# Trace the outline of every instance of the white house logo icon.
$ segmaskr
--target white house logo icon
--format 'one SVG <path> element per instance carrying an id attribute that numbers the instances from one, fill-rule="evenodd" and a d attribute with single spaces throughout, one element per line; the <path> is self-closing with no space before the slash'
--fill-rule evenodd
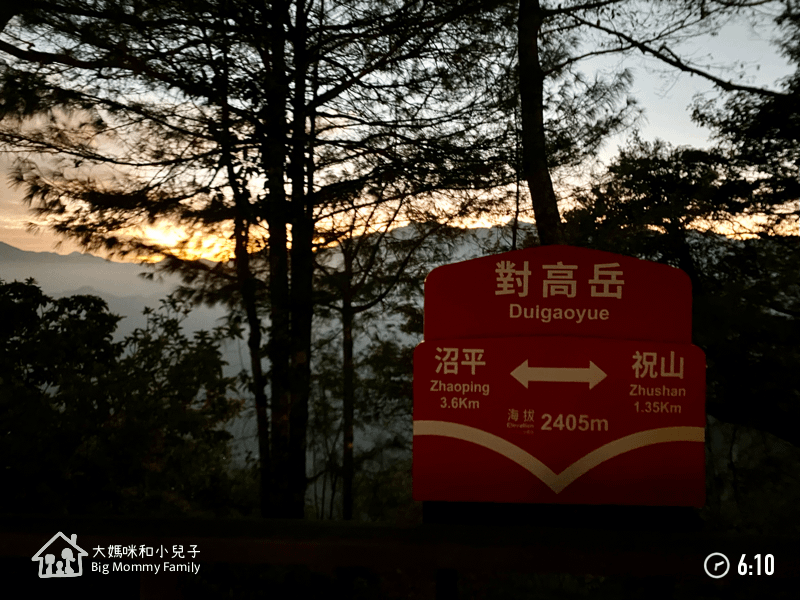
<path id="1" fill-rule="evenodd" d="M 77 545 L 77 534 L 73 534 L 69 540 L 62 532 L 58 532 L 32 557 L 32 561 L 39 561 L 39 578 L 73 577 L 82 576 L 82 557 L 89 555 Z"/>

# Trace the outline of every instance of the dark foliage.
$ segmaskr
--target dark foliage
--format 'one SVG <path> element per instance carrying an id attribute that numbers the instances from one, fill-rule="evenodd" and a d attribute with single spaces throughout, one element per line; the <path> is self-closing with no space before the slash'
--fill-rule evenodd
<path id="1" fill-rule="evenodd" d="M 229 472 L 229 434 L 221 427 L 239 411 L 236 380 L 223 376 L 220 349 L 223 332 L 197 332 L 191 340 L 182 333 L 180 323 L 184 309 L 174 299 L 167 300 L 159 311 L 150 311 L 146 328 L 136 330 L 122 342 L 111 342 L 118 318 L 109 313 L 103 300 L 89 295 L 50 299 L 30 280 L 26 282 L 0 283 L 0 308 L 5 316 L 0 330 L 0 446 L 2 489 L 0 511 L 106 515 L 230 514 L 238 509 L 230 500 L 240 492 Z"/>

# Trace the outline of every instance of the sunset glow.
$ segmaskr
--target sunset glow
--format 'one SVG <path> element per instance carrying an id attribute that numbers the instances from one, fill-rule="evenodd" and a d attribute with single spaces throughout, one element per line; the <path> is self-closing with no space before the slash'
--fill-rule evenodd
<path id="1" fill-rule="evenodd" d="M 158 226 L 158 225 L 144 227 L 140 232 L 134 234 L 146 243 L 160 246 L 175 256 L 185 260 L 194 260 L 203 259 L 215 262 L 225 262 L 232 259 L 234 252 L 234 246 L 233 241 L 221 236 L 216 237 L 195 235 L 190 237 L 186 231 L 171 225 Z M 156 255 L 150 257 L 136 257 L 138 262 L 158 262 L 162 258 Z"/>

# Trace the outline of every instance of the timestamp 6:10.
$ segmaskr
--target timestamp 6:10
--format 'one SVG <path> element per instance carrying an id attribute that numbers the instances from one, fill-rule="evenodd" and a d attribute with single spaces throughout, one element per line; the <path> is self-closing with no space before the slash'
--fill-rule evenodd
<path id="1" fill-rule="evenodd" d="M 763 555 L 763 564 L 762 562 L 762 554 L 754 554 L 755 569 L 746 559 L 747 555 L 742 553 L 738 566 L 738 573 L 741 575 L 762 575 L 762 573 L 766 575 L 773 575 L 774 571 L 774 556 L 771 554 L 767 554 Z M 763 572 L 762 569 L 762 563 L 763 565 Z"/>

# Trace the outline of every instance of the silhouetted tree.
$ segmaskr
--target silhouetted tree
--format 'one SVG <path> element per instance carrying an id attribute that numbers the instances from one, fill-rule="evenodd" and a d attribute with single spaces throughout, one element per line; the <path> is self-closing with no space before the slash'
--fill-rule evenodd
<path id="1" fill-rule="evenodd" d="M 670 67 L 705 77 L 723 89 L 748 89 L 748 87 L 716 76 L 676 52 L 677 42 L 685 38 L 712 32 L 728 18 L 764 2 L 665 0 L 644 3 L 627 0 L 575 0 L 555 3 L 536 0 L 519 0 L 517 21 L 519 90 L 521 101 L 522 170 L 529 186 L 540 239 L 544 245 L 563 242 L 560 216 L 551 175 L 556 165 L 548 145 L 553 138 L 548 119 L 568 119 L 571 127 L 566 130 L 573 139 L 573 147 L 584 152 L 595 150 L 608 133 L 619 130 L 630 118 L 630 101 L 621 110 L 615 106 L 630 81 L 628 72 L 621 71 L 606 82 L 597 74 L 590 84 L 577 71 L 578 65 L 589 58 L 610 54 L 624 55 L 639 52 L 655 58 Z M 553 104 L 548 90 L 563 84 L 569 90 L 566 100 Z"/>
<path id="2" fill-rule="evenodd" d="M 480 3 L 448 2 L 431 3 L 311 2 L 249 2 L 233 0 L 90 2 L 51 0 L 9 22 L 0 38 L 0 50 L 7 58 L 2 75 L 2 142 L 25 155 L 17 162 L 16 181 L 27 190 L 27 199 L 56 232 L 77 238 L 86 248 L 171 256 L 170 266 L 218 278 L 240 306 L 246 323 L 259 436 L 263 514 L 302 518 L 306 485 L 305 461 L 311 355 L 313 253 L 321 235 L 352 207 L 417 198 L 420 216 L 465 217 L 477 191 L 508 180 L 507 162 L 497 142 L 506 133 L 497 127 L 496 98 L 481 94 L 498 75 L 488 56 L 469 34 L 469 17 Z M 136 228 L 166 220 L 189 231 L 183 254 L 148 241 Z M 214 235 L 231 262 L 214 267 L 184 261 L 193 233 L 198 244 Z M 262 339 L 262 322 L 269 322 L 266 351 Z"/>
<path id="3" fill-rule="evenodd" d="M 231 501 L 233 481 L 229 472 L 231 434 L 222 428 L 241 408 L 236 379 L 222 375 L 221 341 L 227 331 L 197 332 L 191 340 L 182 333 L 180 324 L 187 307 L 169 298 L 158 311 L 147 310 L 147 325 L 118 342 L 111 341 L 119 317 L 111 315 L 102 299 L 88 295 L 50 299 L 30 280 L 26 282 L 0 283 L 0 308 L 4 316 L 0 329 L 0 483 L 0 510 L 7 512 L 38 512 L 131 515 L 201 514 L 230 515 L 236 510 Z"/>
<path id="4" fill-rule="evenodd" d="M 342 355 L 341 368 L 342 429 L 342 489 L 343 519 L 350 520 L 353 516 L 353 488 L 355 477 L 355 459 L 354 438 L 357 399 L 371 396 L 371 391 L 363 388 L 359 391 L 355 353 L 356 319 L 381 308 L 380 317 L 386 319 L 389 300 L 398 294 L 403 286 L 419 284 L 423 281 L 433 257 L 436 236 L 446 230 L 440 223 L 416 223 L 400 228 L 396 227 L 401 218 L 401 204 L 393 213 L 376 222 L 376 210 L 352 211 L 347 215 L 350 219 L 349 227 L 341 230 L 337 237 L 337 244 L 325 252 L 318 252 L 316 259 L 318 272 L 317 295 L 320 311 L 336 313 L 341 325 Z M 377 398 L 372 399 L 370 412 L 390 411 L 389 401 L 383 407 Z M 369 424 L 363 409 L 360 416 L 362 424 Z M 409 355 L 406 367 L 410 367 L 411 361 Z"/>
<path id="5" fill-rule="evenodd" d="M 720 149 L 672 148 L 662 142 L 648 143 L 636 140 L 611 164 L 591 191 L 580 199 L 584 206 L 567 214 L 567 229 L 573 242 L 672 264 L 688 272 L 693 284 L 693 334 L 695 342 L 706 351 L 708 362 L 708 412 L 721 421 L 754 427 L 797 445 L 800 439 L 791 424 L 800 414 L 800 377 L 790 365 L 799 358 L 795 340 L 800 331 L 800 290 L 795 279 L 799 264 L 797 235 L 778 235 L 770 227 L 749 239 L 727 238 L 714 230 L 724 228 L 731 222 L 749 217 L 753 207 L 782 206 L 784 191 L 779 192 L 780 201 L 773 204 L 766 195 L 764 183 L 751 175 L 758 165 L 748 165 L 736 160 L 729 161 Z M 795 195 L 800 189 L 796 182 L 792 186 Z"/>

